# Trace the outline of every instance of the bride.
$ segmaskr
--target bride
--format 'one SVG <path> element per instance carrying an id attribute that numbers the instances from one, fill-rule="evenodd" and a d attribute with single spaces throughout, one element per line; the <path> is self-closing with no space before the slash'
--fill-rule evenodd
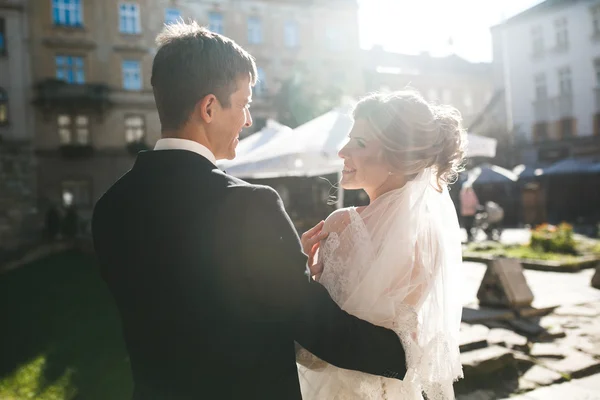
<path id="1" fill-rule="evenodd" d="M 428 104 L 417 92 L 407 90 L 388 94 L 375 94 L 360 100 L 354 111 L 355 122 L 349 136 L 349 141 L 338 155 L 345 161 L 341 185 L 346 189 L 365 189 L 371 203 L 365 207 L 340 209 L 331 214 L 324 223 L 303 235 L 302 242 L 316 279 L 328 290 L 334 300 L 347 312 L 375 324 L 396 330 L 406 350 L 408 372 L 402 381 L 341 369 L 322 361 L 304 349 L 300 349 L 297 355 L 303 398 L 308 400 L 327 399 L 356 399 L 421 400 L 424 393 L 428 400 L 454 399 L 453 382 L 462 377 L 458 340 L 461 316 L 460 287 L 461 245 L 458 220 L 447 187 L 448 182 L 455 178 L 463 161 L 464 132 L 459 112 L 451 107 Z M 310 248 L 315 236 L 328 238 Z"/>

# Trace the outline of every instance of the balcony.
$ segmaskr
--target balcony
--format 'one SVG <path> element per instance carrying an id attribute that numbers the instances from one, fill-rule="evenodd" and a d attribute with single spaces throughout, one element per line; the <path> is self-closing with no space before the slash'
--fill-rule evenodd
<path id="1" fill-rule="evenodd" d="M 101 114 L 111 103 L 109 98 L 110 90 L 107 85 L 90 83 L 82 84 L 72 84 L 56 79 L 46 79 L 35 84 L 35 93 L 34 104 L 46 112 L 53 111 L 63 111 L 82 110 L 95 111 Z"/>

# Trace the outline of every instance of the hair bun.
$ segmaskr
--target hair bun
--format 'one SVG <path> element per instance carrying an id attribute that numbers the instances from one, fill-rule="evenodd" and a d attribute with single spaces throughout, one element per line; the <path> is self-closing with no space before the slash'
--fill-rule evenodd
<path id="1" fill-rule="evenodd" d="M 453 182 L 458 178 L 458 173 L 462 170 L 465 156 L 465 143 L 466 145 L 465 131 L 462 125 L 462 117 L 459 111 L 454 107 L 447 105 L 433 105 L 432 109 L 434 117 L 439 129 L 440 139 L 440 147 L 434 164 L 436 165 L 438 178 L 446 182 Z"/>

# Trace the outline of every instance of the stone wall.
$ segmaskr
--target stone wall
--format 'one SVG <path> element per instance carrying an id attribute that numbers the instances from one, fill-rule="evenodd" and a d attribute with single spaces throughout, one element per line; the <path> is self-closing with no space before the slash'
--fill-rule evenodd
<path id="1" fill-rule="evenodd" d="M 35 160 L 32 145 L 28 142 L 14 142 L 5 140 L 0 142 L 0 252 L 14 249 L 34 241 L 41 236 L 41 224 L 36 207 L 35 184 Z"/>

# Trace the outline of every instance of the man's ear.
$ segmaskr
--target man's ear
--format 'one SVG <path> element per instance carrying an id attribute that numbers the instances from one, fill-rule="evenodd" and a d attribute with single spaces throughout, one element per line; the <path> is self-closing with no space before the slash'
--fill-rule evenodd
<path id="1" fill-rule="evenodd" d="M 197 103 L 194 111 L 196 115 L 206 123 L 210 123 L 214 116 L 215 111 L 218 106 L 218 102 L 215 95 L 209 94 L 202 99 Z"/>

